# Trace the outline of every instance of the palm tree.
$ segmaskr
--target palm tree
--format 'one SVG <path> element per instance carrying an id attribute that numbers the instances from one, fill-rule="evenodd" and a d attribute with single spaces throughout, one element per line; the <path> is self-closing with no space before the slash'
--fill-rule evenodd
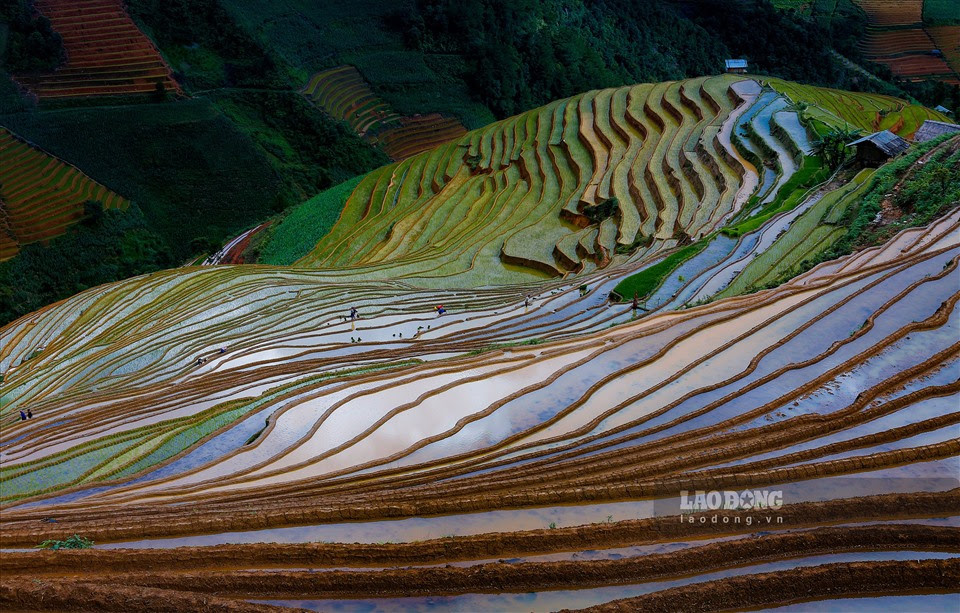
<path id="1" fill-rule="evenodd" d="M 812 143 L 812 154 L 820 157 L 830 170 L 836 170 L 847 158 L 847 145 L 860 135 L 860 129 L 851 129 L 848 124 L 841 128 L 834 128 Z"/>

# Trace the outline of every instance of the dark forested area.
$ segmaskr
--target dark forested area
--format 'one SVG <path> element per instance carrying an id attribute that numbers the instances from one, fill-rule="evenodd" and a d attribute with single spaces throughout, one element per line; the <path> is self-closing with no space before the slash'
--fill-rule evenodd
<path id="1" fill-rule="evenodd" d="M 685 18 L 668 4 L 625 0 L 540 2 L 533 0 L 418 0 L 415 9 L 397 17 L 396 27 L 403 29 L 407 45 L 431 53 L 457 53 L 467 57 L 471 68 L 467 80 L 472 92 L 500 118 L 586 90 L 643 81 L 654 81 L 717 72 L 717 62 L 724 54 L 724 48 L 710 33 Z"/>
<path id="2" fill-rule="evenodd" d="M 61 36 L 52 30 L 50 20 L 35 13 L 31 2 L 24 0 L 0 0 L 0 26 L 5 25 L 7 29 L 5 49 L 0 35 L 0 67 L 8 72 L 27 73 L 55 69 L 65 58 Z"/>
<path id="3" fill-rule="evenodd" d="M 270 52 L 235 24 L 217 0 L 127 0 L 126 3 L 131 14 L 164 52 L 174 69 L 178 82 L 198 89 L 220 87 L 286 88 L 285 76 Z"/>
<path id="4" fill-rule="evenodd" d="M 724 58 L 747 58 L 752 72 L 813 84 L 854 89 L 878 86 L 859 83 L 862 77 L 850 72 L 832 50 L 857 58 L 856 42 L 865 27 L 865 16 L 849 2 L 842 2 L 828 18 L 777 9 L 767 0 L 700 0 L 696 2 L 638 2 L 627 0 L 416 0 L 415 6 L 394 13 L 389 23 L 403 35 L 406 46 L 428 53 L 464 55 L 471 69 L 465 77 L 473 94 L 500 118 L 585 90 L 641 82 L 653 82 L 721 72 Z"/>

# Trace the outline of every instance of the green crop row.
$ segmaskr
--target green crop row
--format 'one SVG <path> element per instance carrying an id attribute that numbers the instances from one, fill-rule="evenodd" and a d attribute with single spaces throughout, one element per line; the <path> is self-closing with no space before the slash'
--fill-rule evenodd
<path id="1" fill-rule="evenodd" d="M 805 155 L 802 167 L 779 189 L 777 197 L 756 214 L 734 225 L 723 228 L 722 232 L 728 236 L 735 237 L 754 231 L 775 215 L 792 209 L 802 201 L 804 195 L 809 189 L 825 180 L 829 176 L 829 171 L 822 163 L 818 157 Z"/>
<path id="2" fill-rule="evenodd" d="M 724 297 L 747 293 L 761 287 L 777 286 L 788 278 L 791 271 L 797 270 L 800 263 L 813 257 L 825 249 L 843 233 L 842 229 L 823 223 L 824 217 L 836 215 L 839 219 L 845 210 L 859 200 L 869 186 L 868 180 L 874 172 L 867 168 L 841 187 L 826 194 L 814 205 L 797 218 L 783 234 L 765 251 L 751 261 L 719 297 Z"/>
<path id="3" fill-rule="evenodd" d="M 695 243 L 679 249 L 661 261 L 622 280 L 613 290 L 611 298 L 618 301 L 630 301 L 635 295 L 639 299 L 643 299 L 652 293 L 672 271 L 689 259 L 696 255 L 708 245 L 712 237 L 706 237 Z"/>

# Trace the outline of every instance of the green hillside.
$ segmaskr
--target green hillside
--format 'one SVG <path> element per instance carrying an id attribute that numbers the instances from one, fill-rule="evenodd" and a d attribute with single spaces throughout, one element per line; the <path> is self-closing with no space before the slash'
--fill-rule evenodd
<path id="1" fill-rule="evenodd" d="M 741 77 L 725 76 L 593 91 L 543 107 L 466 134 L 462 139 L 366 174 L 358 183 L 339 186 L 301 206 L 273 230 L 262 247 L 262 262 L 332 270 L 350 270 L 356 275 L 378 278 L 406 278 L 431 285 L 464 287 L 530 280 L 544 274 L 554 276 L 585 271 L 692 242 L 717 230 L 745 206 L 762 205 L 762 211 L 738 225 L 732 235 L 754 230 L 776 215 L 798 206 L 807 191 L 827 178 L 829 171 L 809 155 L 802 167 L 795 162 L 816 136 L 815 126 L 889 127 L 909 136 L 923 118 L 947 119 L 929 109 L 888 97 L 831 90 L 771 79 L 769 89 Z M 753 194 L 759 187 L 758 167 L 779 168 L 777 183 Z M 304 221 L 328 217 L 340 202 L 344 210 L 330 232 L 320 238 L 324 224 Z M 738 135 L 751 125 L 751 137 Z M 796 102 L 806 104 L 798 116 Z"/>

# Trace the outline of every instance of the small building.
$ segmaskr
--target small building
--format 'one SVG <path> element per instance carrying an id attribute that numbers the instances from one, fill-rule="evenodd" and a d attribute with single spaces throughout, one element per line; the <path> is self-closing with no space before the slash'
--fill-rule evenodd
<path id="1" fill-rule="evenodd" d="M 944 122 L 932 120 L 926 120 L 916 131 L 913 136 L 914 143 L 920 143 L 928 141 L 938 137 L 944 134 L 953 133 L 960 133 L 960 125 Z"/>
<path id="2" fill-rule="evenodd" d="M 746 74 L 748 67 L 748 62 L 744 59 L 726 59 L 725 62 L 726 73 L 735 74 Z"/>
<path id="3" fill-rule="evenodd" d="M 902 153 L 908 149 L 910 145 L 907 141 L 888 130 L 883 130 L 864 137 L 850 143 L 847 147 L 856 147 L 856 157 L 858 162 L 865 166 L 877 166 Z"/>
<path id="4" fill-rule="evenodd" d="M 954 112 L 942 105 L 938 105 L 933 109 L 943 114 L 950 115 L 954 114 L 952 113 Z"/>

